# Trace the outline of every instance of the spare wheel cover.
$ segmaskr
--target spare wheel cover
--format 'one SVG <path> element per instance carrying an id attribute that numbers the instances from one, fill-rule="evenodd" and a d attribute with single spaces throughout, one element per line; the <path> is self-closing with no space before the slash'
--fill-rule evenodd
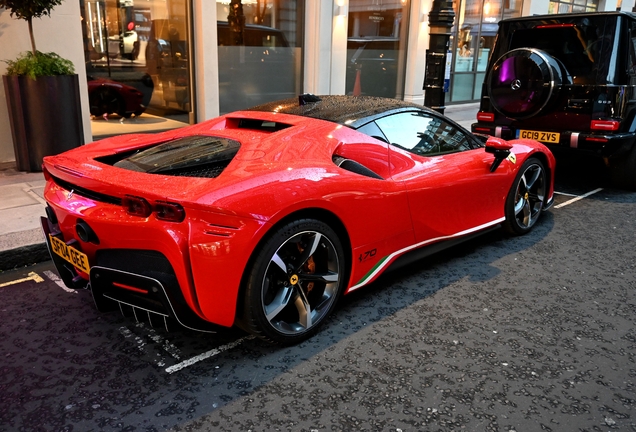
<path id="1" fill-rule="evenodd" d="M 538 114 L 555 98 L 562 81 L 562 72 L 556 60 L 544 51 L 531 48 L 520 48 L 509 51 L 496 61 L 489 76 L 487 85 L 492 105 L 498 112 L 508 117 L 516 119 L 526 119 Z"/>

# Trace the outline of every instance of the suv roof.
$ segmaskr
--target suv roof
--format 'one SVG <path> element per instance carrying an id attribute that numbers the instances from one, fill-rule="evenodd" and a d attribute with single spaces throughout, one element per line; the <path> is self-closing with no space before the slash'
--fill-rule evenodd
<path id="1" fill-rule="evenodd" d="M 563 21 L 572 18 L 582 17 L 583 18 L 588 18 L 591 16 L 626 15 L 636 20 L 636 14 L 632 12 L 622 11 L 603 11 L 601 12 L 583 12 L 573 13 L 553 14 L 535 15 L 512 18 L 507 18 L 498 22 L 501 24 L 508 22 L 535 21 L 540 21 L 545 20 L 549 21 L 553 20 L 558 21 Z"/>

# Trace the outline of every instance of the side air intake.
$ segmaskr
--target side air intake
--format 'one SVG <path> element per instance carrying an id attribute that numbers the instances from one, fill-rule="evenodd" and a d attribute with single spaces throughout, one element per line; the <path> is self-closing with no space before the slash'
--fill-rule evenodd
<path id="1" fill-rule="evenodd" d="M 365 166 L 353 160 L 344 158 L 340 156 L 334 155 L 333 158 L 333 162 L 339 167 L 345 170 L 361 175 L 372 178 L 383 180 L 381 176 Z"/>

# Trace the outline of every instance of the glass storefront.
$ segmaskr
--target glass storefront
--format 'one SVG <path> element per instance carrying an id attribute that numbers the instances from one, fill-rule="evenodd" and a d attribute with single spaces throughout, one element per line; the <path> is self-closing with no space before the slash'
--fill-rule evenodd
<path id="1" fill-rule="evenodd" d="M 566 13 L 591 12 L 597 12 L 599 0 L 559 0 L 557 1 L 550 1 L 548 14 L 553 14 Z"/>
<path id="2" fill-rule="evenodd" d="M 403 99 L 404 93 L 404 77 L 410 4 L 410 0 L 349 0 L 346 82 L 346 94 L 378 96 L 392 98 Z"/>
<path id="3" fill-rule="evenodd" d="M 187 0 L 80 0 L 83 23 L 84 45 L 92 128 L 94 139 L 124 133 L 166 130 L 187 125 L 192 108 L 191 97 L 188 12 Z"/>
<path id="4" fill-rule="evenodd" d="M 451 53 L 453 57 L 451 87 L 446 99 L 450 102 L 461 102 L 477 100 L 481 97 L 481 87 L 484 80 L 489 56 L 494 43 L 499 21 L 503 19 L 521 16 L 523 0 L 483 0 L 473 1 L 459 0 L 453 4 L 456 13 L 455 24 L 452 29 L 451 44 Z"/>
<path id="5" fill-rule="evenodd" d="M 219 95 L 220 113 L 225 113 L 284 98 L 294 97 L 301 93 L 302 81 L 302 70 L 304 11 L 304 0 L 217 0 L 217 24 L 219 75 Z"/>

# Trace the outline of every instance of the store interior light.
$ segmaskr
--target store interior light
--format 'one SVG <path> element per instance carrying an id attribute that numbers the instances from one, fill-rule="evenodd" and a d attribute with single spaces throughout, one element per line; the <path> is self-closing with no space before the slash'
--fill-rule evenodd
<path id="1" fill-rule="evenodd" d="M 490 1 L 487 0 L 484 5 L 484 15 L 486 16 L 490 15 L 490 7 L 491 9 Z"/>
<path id="2" fill-rule="evenodd" d="M 342 16 L 346 15 L 346 13 L 345 0 L 339 0 L 335 2 L 334 7 L 334 16 L 339 17 L 337 16 Z"/>

